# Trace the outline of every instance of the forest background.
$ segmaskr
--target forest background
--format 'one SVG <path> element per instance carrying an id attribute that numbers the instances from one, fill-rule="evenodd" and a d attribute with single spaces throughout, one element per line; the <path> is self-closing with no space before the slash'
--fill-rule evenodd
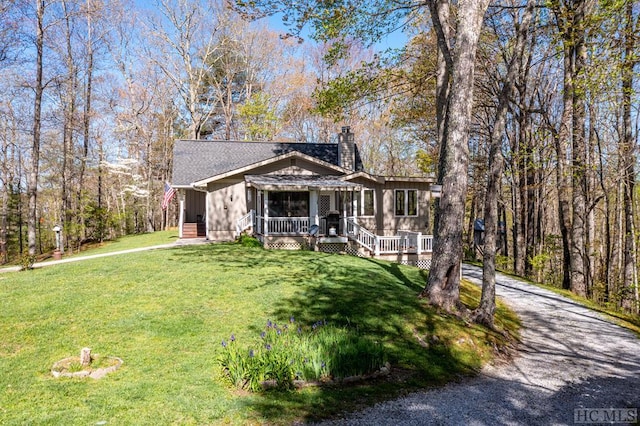
<path id="1" fill-rule="evenodd" d="M 333 37 L 331 28 L 298 28 L 285 12 L 250 23 L 239 2 L 212 0 L 105 1 L 101 0 L 4 0 L 0 5 L 0 258 L 3 263 L 51 251 L 55 244 L 54 225 L 61 226 L 65 251 L 77 251 L 85 243 L 176 226 L 177 205 L 161 208 L 165 182 L 171 182 L 173 141 L 179 138 L 332 143 L 342 124 L 354 130 L 366 170 L 376 174 L 409 176 L 436 173 L 441 151 L 437 116 L 438 34 L 425 5 L 438 2 L 377 2 L 378 10 L 360 10 L 371 18 Z M 627 310 L 638 311 L 638 216 L 636 177 L 636 154 L 640 122 L 638 90 L 638 21 L 640 2 L 629 0 L 564 0 L 530 1 L 503 0 L 489 4 L 477 47 L 471 129 L 463 245 L 468 260 L 482 255 L 474 243 L 474 222 L 482 217 L 492 163 L 491 146 L 496 146 L 501 165 L 497 187 L 499 227 L 497 266 L 526 277 L 573 290 L 598 301 Z M 350 1 L 312 2 L 318 15 L 349 10 Z M 502 133 L 496 138 L 497 118 L 506 81 L 510 84 Z M 378 19 L 376 13 L 393 6 L 403 19 Z M 525 19 L 529 19 L 524 45 L 516 47 Z M 325 23 L 345 17 L 326 16 Z M 451 2 L 455 27 L 456 2 Z"/>

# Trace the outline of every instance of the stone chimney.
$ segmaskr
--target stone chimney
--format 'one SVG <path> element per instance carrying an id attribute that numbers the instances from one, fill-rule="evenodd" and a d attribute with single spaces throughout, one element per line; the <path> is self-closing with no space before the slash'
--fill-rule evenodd
<path id="1" fill-rule="evenodd" d="M 338 136 L 338 162 L 340 166 L 348 170 L 355 170 L 355 147 L 354 134 L 350 130 L 350 126 L 342 126 L 341 132 Z"/>

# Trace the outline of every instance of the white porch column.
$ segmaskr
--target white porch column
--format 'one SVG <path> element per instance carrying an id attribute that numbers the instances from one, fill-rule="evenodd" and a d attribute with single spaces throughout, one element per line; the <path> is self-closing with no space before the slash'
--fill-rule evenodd
<path id="1" fill-rule="evenodd" d="M 343 212 L 342 219 L 343 225 L 342 230 L 343 228 L 343 234 L 346 235 L 347 233 L 347 202 L 346 198 L 347 191 L 343 192 L 344 195 L 339 198 L 342 198 L 342 204 Z"/>
<path id="2" fill-rule="evenodd" d="M 205 194 L 205 236 L 206 240 L 209 240 L 209 233 L 208 235 L 209 229 L 208 225 L 209 221 L 209 198 L 211 194 L 210 194 L 208 190 Z"/>
<path id="3" fill-rule="evenodd" d="M 357 223 L 358 211 L 359 206 L 358 205 L 358 197 L 355 196 L 355 191 L 352 191 L 352 201 L 353 217 L 354 223 Z M 360 197 L 362 197 L 362 193 L 360 191 Z"/>
<path id="4" fill-rule="evenodd" d="M 268 234 L 268 218 L 269 214 L 268 207 L 268 197 L 269 191 L 265 190 L 263 194 L 263 207 L 264 227 L 264 235 L 267 236 Z"/>
<path id="5" fill-rule="evenodd" d="M 417 234 L 417 253 L 419 256 L 422 252 L 421 246 L 422 240 L 422 234 L 423 233 L 419 232 Z"/>
<path id="6" fill-rule="evenodd" d="M 184 214 L 185 210 L 185 199 L 186 195 L 184 189 L 179 189 L 178 191 L 179 207 L 179 238 L 182 238 L 183 236 Z"/>
<path id="7" fill-rule="evenodd" d="M 318 190 L 310 190 L 309 210 L 310 220 L 311 225 L 319 225 L 318 206 Z"/>

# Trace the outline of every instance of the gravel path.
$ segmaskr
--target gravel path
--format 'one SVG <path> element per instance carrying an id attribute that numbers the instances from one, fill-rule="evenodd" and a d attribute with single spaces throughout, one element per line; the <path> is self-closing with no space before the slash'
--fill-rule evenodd
<path id="1" fill-rule="evenodd" d="M 373 425 L 573 425 L 575 408 L 637 408 L 640 413 L 640 340 L 632 333 L 611 323 L 596 313 L 563 297 L 503 275 L 498 275 L 497 293 L 517 312 L 523 321 L 522 342 L 519 354 L 511 364 L 486 367 L 478 377 L 436 389 L 385 402 L 328 424 Z M 481 269 L 464 265 L 463 272 L 465 277 L 477 283 L 481 282 L 482 274 Z"/>

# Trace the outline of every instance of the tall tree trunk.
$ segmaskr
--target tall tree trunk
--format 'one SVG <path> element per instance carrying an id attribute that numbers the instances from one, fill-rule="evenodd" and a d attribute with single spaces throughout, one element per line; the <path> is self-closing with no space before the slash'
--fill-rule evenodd
<path id="1" fill-rule="evenodd" d="M 153 170 L 152 147 L 151 149 L 152 141 L 150 136 L 146 138 L 147 143 L 145 156 L 146 158 L 146 162 L 145 173 L 147 177 L 146 188 L 149 194 L 146 199 L 146 204 L 145 208 L 146 212 L 146 227 L 145 232 L 151 233 L 155 231 L 154 209 L 152 205 L 152 201 L 155 197 L 152 197 L 153 191 Z"/>
<path id="2" fill-rule="evenodd" d="M 604 301 L 608 303 L 613 270 L 612 266 L 613 262 L 612 250 L 611 221 L 611 215 L 614 214 L 611 210 L 610 192 L 605 186 L 604 156 L 601 142 L 596 130 L 595 135 L 598 152 L 599 165 L 598 176 L 598 182 L 604 198 L 604 220 L 603 225 L 604 242 L 601 271 L 601 278 L 604 284 Z"/>
<path id="3" fill-rule="evenodd" d="M 4 264 L 8 262 L 8 227 L 9 207 L 10 197 L 13 190 L 13 178 L 12 174 L 9 170 L 9 137 L 7 130 L 4 129 L 2 152 L 2 192 L 0 216 L 0 263 Z"/>
<path id="4" fill-rule="evenodd" d="M 72 36 L 71 25 L 72 14 L 67 8 L 67 2 L 62 0 L 61 4 L 64 12 L 65 26 L 65 41 L 67 50 L 65 59 L 67 71 L 67 86 L 61 95 L 61 99 L 63 106 L 64 119 L 62 140 L 63 146 L 62 152 L 61 179 L 61 207 L 60 216 L 58 220 L 62 221 L 62 239 L 61 246 L 63 252 L 64 246 L 72 241 L 71 237 L 71 224 L 73 219 L 71 186 L 73 161 L 73 148 L 74 140 L 73 133 L 76 110 L 77 76 L 77 70 L 74 62 L 73 51 L 71 41 Z"/>
<path id="5" fill-rule="evenodd" d="M 85 92 L 85 105 L 83 115 L 83 142 L 78 181 L 78 186 L 76 194 L 77 206 L 77 217 L 78 231 L 77 238 L 78 250 L 80 249 L 80 245 L 85 238 L 83 228 L 83 211 L 84 203 L 82 199 L 84 184 L 84 180 L 89 150 L 90 138 L 90 128 L 92 92 L 93 68 L 94 64 L 93 51 L 92 19 L 91 2 L 87 0 L 87 76 Z"/>
<path id="6" fill-rule="evenodd" d="M 503 172 L 503 159 L 501 150 L 506 124 L 507 115 L 510 99 L 520 72 L 523 63 L 524 47 L 533 13 L 534 1 L 529 0 L 517 32 L 517 38 L 513 56 L 510 61 L 500 94 L 490 141 L 488 163 L 489 171 L 485 198 L 484 215 L 485 232 L 483 262 L 483 281 L 480 305 L 474 314 L 475 320 L 492 327 L 495 308 L 495 264 L 497 248 L 498 222 L 498 203 L 500 183 Z"/>
<path id="7" fill-rule="evenodd" d="M 108 208 L 103 208 L 103 169 L 102 164 L 104 160 L 104 151 L 102 137 L 97 137 L 99 161 L 98 163 L 97 190 L 97 205 L 100 216 L 100 228 L 99 239 L 100 243 L 102 243 L 106 235 L 105 235 L 108 228 L 107 226 L 108 216 Z"/>
<path id="8" fill-rule="evenodd" d="M 524 240 L 522 220 L 522 194 L 519 189 L 523 184 L 522 182 L 523 178 L 519 170 L 519 165 L 520 161 L 519 156 L 521 151 L 520 146 L 520 137 L 513 135 L 512 140 L 511 149 L 514 154 L 512 158 L 513 182 L 511 188 L 511 201 L 513 213 L 512 238 L 513 242 L 513 271 L 524 271 Z"/>
<path id="9" fill-rule="evenodd" d="M 587 149 L 585 137 L 585 131 L 586 113 L 585 108 L 586 74 L 585 18 L 585 0 L 576 1 L 572 30 L 574 35 L 571 41 L 575 57 L 573 74 L 575 78 L 571 93 L 573 114 L 572 127 L 572 193 L 573 209 L 571 233 L 571 290 L 581 296 L 587 296 L 587 275 L 586 258 L 587 242 L 586 238 L 587 216 Z"/>
<path id="10" fill-rule="evenodd" d="M 7 120 L 2 127 L 2 195 L 0 215 L 0 263 L 7 263 L 9 260 L 9 229 L 13 214 L 14 205 L 16 180 L 22 177 L 18 175 L 16 178 L 16 153 L 17 147 L 13 141 L 17 140 L 17 129 L 16 116 L 10 102 L 7 102 L 6 107 L 8 111 L 7 116 Z"/>
<path id="11" fill-rule="evenodd" d="M 451 71 L 451 87 L 447 107 L 448 129 L 446 136 L 447 151 L 443 163 L 443 187 L 440 202 L 440 219 L 438 223 L 437 238 L 434 244 L 433 261 L 427 284 L 421 295 L 427 297 L 431 303 L 447 310 L 457 310 L 460 304 L 459 295 L 460 269 L 462 258 L 462 234 L 468 179 L 469 139 L 474 83 L 475 57 L 480 32 L 489 0 L 468 0 L 459 2 L 458 24 L 454 50 L 453 67 Z M 440 44 L 440 49 L 444 50 L 448 48 Z"/>
<path id="12" fill-rule="evenodd" d="M 632 103 L 634 67 L 637 62 L 637 57 L 634 53 L 636 35 L 633 11 L 633 1 L 627 1 L 625 11 L 624 52 L 622 67 L 622 99 L 623 139 L 620 150 L 622 163 L 621 167 L 622 171 L 624 226 L 623 289 L 622 307 L 630 311 L 634 305 L 633 301 L 635 297 L 636 311 L 639 307 L 637 283 L 635 279 L 636 275 L 636 263 L 634 243 L 635 238 L 634 227 L 634 203 L 635 165 L 636 161 L 635 152 L 635 142 L 632 123 Z"/>
<path id="13" fill-rule="evenodd" d="M 517 230 L 517 235 L 514 241 L 514 271 L 516 275 L 522 276 L 526 276 L 526 264 L 528 229 L 528 223 L 527 218 L 529 210 L 529 194 L 528 190 L 529 180 L 529 173 L 531 157 L 531 149 L 529 145 L 530 141 L 526 134 L 527 124 L 527 112 L 521 111 L 518 118 L 519 125 L 517 153 L 518 197 L 518 208 L 514 213 L 517 217 L 517 221 L 514 219 L 514 226 Z"/>
<path id="14" fill-rule="evenodd" d="M 28 246 L 28 252 L 30 256 L 36 255 L 37 241 L 37 197 L 41 132 L 41 119 L 42 99 L 44 90 L 43 75 L 44 33 L 44 22 L 45 2 L 42 0 L 36 0 L 36 37 L 35 41 L 36 53 L 36 77 L 34 91 L 33 137 L 31 151 L 31 166 L 27 188 L 28 204 L 27 234 Z"/>
<path id="15" fill-rule="evenodd" d="M 436 87 L 436 121 L 439 149 L 436 183 L 442 185 L 444 165 L 444 160 L 446 156 L 447 112 L 449 91 L 450 87 L 450 70 L 453 65 L 450 53 L 450 47 L 449 40 L 451 39 L 450 10 L 448 0 L 436 0 L 429 3 L 430 11 L 436 29 L 439 48 L 437 54 Z M 439 218 L 439 207 L 440 199 L 436 197 L 435 202 L 434 227 L 434 237 L 438 238 L 436 234 L 438 228 Z"/>
<path id="16" fill-rule="evenodd" d="M 571 286 L 572 248 L 571 237 L 571 205 L 570 201 L 571 195 L 569 179 L 568 148 L 571 137 L 573 117 L 574 65 L 574 48 L 570 33 L 572 24 L 567 15 L 567 11 L 558 4 L 560 2 L 555 2 L 552 6 L 556 19 L 558 28 L 563 40 L 563 106 L 560 127 L 554 134 L 557 165 L 556 170 L 558 209 L 560 230 L 562 239 L 563 257 L 563 276 L 562 287 L 568 290 Z"/>
<path id="17" fill-rule="evenodd" d="M 532 260 L 536 255 L 537 237 L 536 215 L 538 200 L 536 196 L 538 167 L 536 157 L 534 153 L 534 142 L 531 115 L 528 111 L 523 111 L 524 118 L 523 122 L 524 128 L 522 133 L 525 140 L 527 162 L 525 169 L 525 187 L 523 188 L 525 192 L 525 200 L 523 204 L 526 206 L 526 213 L 522 220 L 525 222 L 525 247 L 524 270 L 524 276 L 531 277 L 533 273 Z"/>

